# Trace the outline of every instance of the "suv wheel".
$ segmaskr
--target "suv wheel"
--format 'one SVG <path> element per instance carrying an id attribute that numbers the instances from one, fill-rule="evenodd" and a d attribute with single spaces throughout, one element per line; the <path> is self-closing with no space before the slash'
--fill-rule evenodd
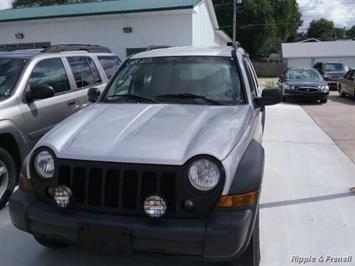
<path id="1" fill-rule="evenodd" d="M 0 149 L 0 209 L 4 208 L 6 205 L 16 185 L 17 176 L 17 172 L 15 163 L 11 155 L 5 150 L 1 148 Z"/>
<path id="2" fill-rule="evenodd" d="M 319 101 L 323 104 L 327 103 L 328 99 L 322 99 Z"/>
<path id="3" fill-rule="evenodd" d="M 63 249 L 68 247 L 69 245 L 65 243 L 60 242 L 53 240 L 50 239 L 43 236 L 35 235 L 34 236 L 35 240 L 41 245 L 51 249 Z"/>
<path id="4" fill-rule="evenodd" d="M 259 228 L 259 214 L 258 212 L 257 217 L 255 222 L 253 235 L 247 248 L 244 254 L 236 260 L 232 262 L 231 262 L 230 266 L 259 266 L 260 264 L 260 249 Z"/>
<path id="5" fill-rule="evenodd" d="M 340 84 L 339 86 L 339 93 L 341 98 L 342 96 L 342 98 L 346 96 L 344 92 L 343 93 L 342 88 Z"/>

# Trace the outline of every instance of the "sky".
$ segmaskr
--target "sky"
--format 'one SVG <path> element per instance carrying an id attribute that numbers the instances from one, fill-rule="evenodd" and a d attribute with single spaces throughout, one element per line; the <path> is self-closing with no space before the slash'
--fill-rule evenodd
<path id="1" fill-rule="evenodd" d="M 355 25 L 355 0 L 297 0 L 303 13 L 304 24 L 300 30 L 304 32 L 307 28 L 311 20 L 323 17 L 334 21 L 337 27 L 350 27 Z M 10 8 L 12 0 L 0 0 L 0 9 Z"/>

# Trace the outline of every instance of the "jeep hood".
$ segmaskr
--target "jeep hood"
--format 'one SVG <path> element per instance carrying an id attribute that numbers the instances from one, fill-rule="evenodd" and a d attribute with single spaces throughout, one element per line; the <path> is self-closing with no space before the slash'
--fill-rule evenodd
<path id="1" fill-rule="evenodd" d="M 35 147 L 46 145 L 53 149 L 58 158 L 99 161 L 181 165 L 194 156 L 202 154 L 207 154 L 222 160 L 228 155 L 241 137 L 247 127 L 251 112 L 248 105 L 232 106 L 188 105 L 166 104 L 94 104 L 70 117 L 58 125 L 46 135 L 42 139 Z"/>

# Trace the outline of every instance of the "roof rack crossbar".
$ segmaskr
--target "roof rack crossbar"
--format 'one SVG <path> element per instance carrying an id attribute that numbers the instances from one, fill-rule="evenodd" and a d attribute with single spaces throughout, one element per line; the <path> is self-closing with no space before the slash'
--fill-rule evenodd
<path id="1" fill-rule="evenodd" d="M 43 50 L 42 53 L 57 53 L 61 52 L 78 51 L 85 51 L 91 53 L 111 53 L 110 49 L 106 47 L 98 45 L 78 44 L 60 44 L 56 45 L 53 45 Z"/>

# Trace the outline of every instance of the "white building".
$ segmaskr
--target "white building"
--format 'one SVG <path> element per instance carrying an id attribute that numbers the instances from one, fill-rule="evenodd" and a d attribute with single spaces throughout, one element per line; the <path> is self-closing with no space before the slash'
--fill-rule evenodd
<path id="1" fill-rule="evenodd" d="M 315 63 L 320 62 L 327 62 L 342 63 L 346 64 L 349 68 L 355 68 L 355 41 L 342 41 L 322 42 L 318 42 L 316 40 L 312 42 L 284 43 L 282 45 L 282 49 L 283 57 L 286 61 L 288 67 L 312 67 Z"/>
<path id="2" fill-rule="evenodd" d="M 130 54 L 144 49 L 150 46 L 223 46 L 232 40 L 220 29 L 211 0 L 125 0 L 79 4 L 73 4 L 43 7 L 4 10 L 0 12 L 0 48 L 9 47 L 25 48 L 46 46 L 50 44 L 78 43 L 104 45 L 123 58 Z"/>

